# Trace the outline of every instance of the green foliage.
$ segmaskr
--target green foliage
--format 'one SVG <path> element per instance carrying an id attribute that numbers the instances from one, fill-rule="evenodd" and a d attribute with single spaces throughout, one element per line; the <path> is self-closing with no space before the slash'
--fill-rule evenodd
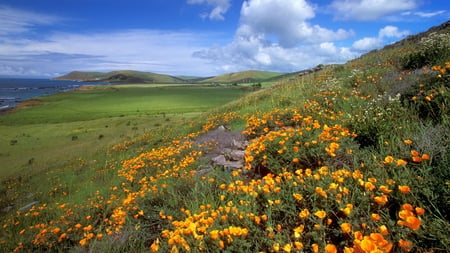
<path id="1" fill-rule="evenodd" d="M 412 53 L 404 57 L 401 61 L 401 65 L 402 69 L 406 70 L 410 70 L 419 69 L 425 66 L 429 66 L 438 65 L 444 64 L 450 57 L 450 33 L 431 33 L 426 37 L 422 38 L 418 44 L 418 49 Z"/>

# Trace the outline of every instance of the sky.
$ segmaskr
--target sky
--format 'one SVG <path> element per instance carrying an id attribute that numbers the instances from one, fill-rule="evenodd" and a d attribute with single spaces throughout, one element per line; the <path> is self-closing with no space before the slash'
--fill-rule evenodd
<path id="1" fill-rule="evenodd" d="M 374 49 L 379 49 L 386 45 L 450 20 L 450 4 L 445 0 L 147 0 L 0 0 L 0 76 L 53 78 L 75 70 L 88 71 L 139 70 L 173 75 L 210 76 L 246 70 L 264 70 L 282 72 L 294 72 L 310 68 L 320 64 L 344 63 Z"/>

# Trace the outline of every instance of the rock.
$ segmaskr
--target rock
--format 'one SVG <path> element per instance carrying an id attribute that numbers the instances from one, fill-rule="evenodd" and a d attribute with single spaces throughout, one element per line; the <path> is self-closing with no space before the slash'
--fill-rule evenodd
<path id="1" fill-rule="evenodd" d="M 195 175 L 197 176 L 201 176 L 205 175 L 209 173 L 214 169 L 211 168 L 207 168 L 203 169 L 196 171 Z"/>
<path id="2" fill-rule="evenodd" d="M 221 124 L 218 128 L 218 130 L 222 131 L 226 131 L 226 128 L 222 125 Z"/>
<path id="3" fill-rule="evenodd" d="M 212 162 L 217 165 L 222 165 L 226 163 L 227 161 L 224 155 L 221 155 L 217 156 L 213 158 L 212 157 Z"/>
<path id="4" fill-rule="evenodd" d="M 244 167 L 243 163 L 239 161 L 229 161 L 224 164 L 223 165 L 225 169 L 234 170 L 240 169 Z"/>
<path id="5" fill-rule="evenodd" d="M 245 149 L 248 144 L 248 142 L 246 141 L 238 141 L 234 139 L 232 141 L 233 148 L 234 147 L 241 150 L 245 150 Z"/>
<path id="6" fill-rule="evenodd" d="M 245 152 L 246 151 L 240 150 L 234 150 L 230 152 L 230 159 L 233 161 L 242 161 L 244 160 Z"/>
<path id="7" fill-rule="evenodd" d="M 18 211 L 26 211 L 32 207 L 33 206 L 39 203 L 39 201 L 34 201 L 18 209 Z"/>

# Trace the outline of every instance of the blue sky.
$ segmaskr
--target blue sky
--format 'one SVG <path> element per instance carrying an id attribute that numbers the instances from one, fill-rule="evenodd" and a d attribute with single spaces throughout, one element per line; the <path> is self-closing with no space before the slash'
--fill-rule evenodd
<path id="1" fill-rule="evenodd" d="M 329 63 L 343 63 L 364 53 L 440 24 L 450 19 L 449 3 L 445 0 L 243 0 L 33 0 L 0 0 L 0 76 L 33 77 L 54 77 L 74 70 L 87 71 L 106 71 L 126 69 L 178 75 L 208 76 L 251 69 L 291 72 Z"/>

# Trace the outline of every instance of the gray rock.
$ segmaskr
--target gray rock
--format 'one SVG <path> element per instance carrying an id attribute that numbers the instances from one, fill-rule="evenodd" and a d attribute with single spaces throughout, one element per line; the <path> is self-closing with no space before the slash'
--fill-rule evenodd
<path id="1" fill-rule="evenodd" d="M 246 151 L 240 150 L 233 150 L 230 154 L 230 159 L 234 161 L 242 161 L 244 160 L 245 152 Z"/>
<path id="2" fill-rule="evenodd" d="M 212 161 L 214 164 L 221 165 L 225 164 L 227 161 L 225 156 L 224 155 L 220 155 L 218 156 L 217 156 L 213 158 L 212 157 Z"/>
<path id="3" fill-rule="evenodd" d="M 243 163 L 239 161 L 231 161 L 230 163 L 230 161 L 223 164 L 223 165 L 225 169 L 234 170 L 240 169 L 244 167 Z"/>
<path id="4" fill-rule="evenodd" d="M 203 169 L 196 171 L 195 175 L 197 176 L 201 176 L 205 175 L 209 173 L 214 169 L 211 168 L 207 168 Z"/>

